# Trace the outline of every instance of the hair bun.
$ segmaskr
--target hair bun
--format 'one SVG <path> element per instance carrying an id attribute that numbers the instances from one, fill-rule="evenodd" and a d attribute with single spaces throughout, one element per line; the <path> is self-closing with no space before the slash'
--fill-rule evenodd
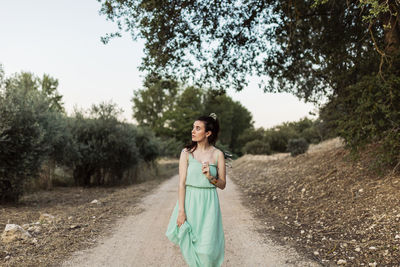
<path id="1" fill-rule="evenodd" d="M 217 115 L 214 113 L 212 113 L 208 116 L 211 117 L 215 120 L 217 119 Z"/>

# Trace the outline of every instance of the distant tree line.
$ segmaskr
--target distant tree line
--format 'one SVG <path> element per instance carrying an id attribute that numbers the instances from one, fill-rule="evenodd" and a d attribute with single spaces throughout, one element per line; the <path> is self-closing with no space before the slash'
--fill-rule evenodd
<path id="1" fill-rule="evenodd" d="M 327 125 L 319 119 L 312 120 L 307 118 L 303 118 L 295 122 L 286 122 L 271 128 L 267 129 L 260 128 L 256 129 L 252 128 L 246 130 L 239 138 L 239 143 L 242 147 L 242 153 L 247 154 L 265 154 L 267 155 L 275 153 L 284 153 L 289 152 L 293 155 L 297 155 L 303 153 L 307 150 L 309 144 L 316 144 L 326 139 L 336 137 L 335 133 L 328 131 Z"/>
<path id="2" fill-rule="evenodd" d="M 214 90 L 208 90 L 192 86 L 184 87 L 174 80 L 163 78 L 158 75 L 147 75 L 142 88 L 136 91 L 132 99 L 133 105 L 133 115 L 139 125 L 148 127 L 154 131 L 157 137 L 164 141 L 162 149 L 164 155 L 177 156 L 185 144 L 191 142 L 191 135 L 192 125 L 196 118 L 202 115 L 208 115 L 211 113 L 216 113 L 220 124 L 220 131 L 217 145 L 226 152 L 240 155 L 242 148 L 238 141 L 240 135 L 247 129 L 253 127 L 253 123 L 252 114 L 238 102 L 233 100 L 223 92 Z"/>

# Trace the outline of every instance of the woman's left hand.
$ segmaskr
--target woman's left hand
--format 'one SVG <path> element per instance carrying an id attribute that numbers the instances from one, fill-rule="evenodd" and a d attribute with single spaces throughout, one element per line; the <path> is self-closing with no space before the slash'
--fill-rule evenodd
<path id="1" fill-rule="evenodd" d="M 202 169 L 203 175 L 204 173 L 209 180 L 211 176 L 210 173 L 209 164 L 206 162 L 204 163 L 202 163 Z"/>

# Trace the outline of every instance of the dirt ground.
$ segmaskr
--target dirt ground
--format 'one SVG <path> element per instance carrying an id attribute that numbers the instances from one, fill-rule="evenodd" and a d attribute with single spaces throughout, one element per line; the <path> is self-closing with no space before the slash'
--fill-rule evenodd
<path id="1" fill-rule="evenodd" d="M 349 154 L 339 139 L 333 139 L 310 148 L 306 154 L 293 157 L 287 154 L 280 154 L 268 156 L 257 156 L 247 155 L 234 162 L 231 177 L 245 194 L 244 203 L 261 222 L 265 222 L 265 227 L 258 230 L 269 237 L 273 236 L 276 242 L 292 246 L 302 253 L 326 266 L 341 264 L 348 266 L 400 266 L 400 177 L 396 175 L 389 175 L 389 171 L 384 175 L 379 176 L 370 169 L 373 164 L 369 156 L 374 150 L 368 151 L 356 161 L 350 160 Z"/>
<path id="2" fill-rule="evenodd" d="M 400 266 L 400 177 L 396 175 L 379 176 L 369 169 L 373 165 L 367 153 L 356 161 L 352 161 L 338 138 L 309 148 L 307 153 L 293 158 L 286 154 L 278 154 L 270 156 L 255 156 L 247 155 L 233 162 L 233 168 L 228 168 L 228 185 L 226 190 L 219 191 L 226 241 L 227 242 L 224 266 L 265 266 L 269 259 L 269 266 L 312 266 L 316 263 L 325 266 L 335 266 L 341 264 L 348 266 Z M 86 267 L 92 263 L 88 259 L 98 251 L 106 263 L 116 255 L 122 255 L 126 252 L 138 251 L 134 266 L 140 266 L 139 258 L 146 267 L 154 260 L 166 261 L 174 266 L 185 266 L 178 247 L 172 245 L 164 236 L 165 227 L 176 201 L 176 178 L 164 180 L 177 172 L 176 163 L 164 162 L 172 167 L 161 178 L 126 187 L 102 188 L 57 188 L 24 196 L 20 204 L 12 206 L 0 206 L 0 229 L 4 229 L 5 223 L 28 224 L 36 223 L 41 227 L 38 232 L 30 232 L 37 242 L 15 242 L 10 245 L 0 243 L 0 266 L 58 266 L 76 261 Z M 41 212 L 55 215 L 54 223 L 38 222 Z M 90 203 L 95 199 L 99 201 L 95 204 Z M 166 253 L 159 253 L 163 248 Z M 298 255 L 305 255 L 306 260 Z"/>
<path id="3" fill-rule="evenodd" d="M 177 173 L 177 161 L 161 161 L 158 176 L 153 179 L 141 183 L 123 187 L 111 187 L 83 188 L 75 187 L 55 188 L 49 191 L 42 191 L 23 196 L 18 205 L 0 206 L 0 228 L 2 232 L 7 222 L 20 225 L 36 223 L 41 230 L 37 232 L 30 232 L 32 238 L 27 241 L 17 241 L 6 245 L 0 241 L 0 266 L 57 266 L 73 252 L 88 248 L 96 244 L 99 238 L 111 234 L 114 229 L 112 227 L 117 220 L 129 214 L 141 212 L 138 205 L 142 198 L 150 192 L 157 189 L 161 182 Z M 38 219 L 43 212 L 55 216 L 55 222 L 49 223 Z M 94 200 L 98 200 L 97 204 L 90 204 Z"/>
<path id="4" fill-rule="evenodd" d="M 117 222 L 112 236 L 99 241 L 100 245 L 92 249 L 75 253 L 63 266 L 165 266 L 182 267 L 186 265 L 178 247 L 168 240 L 165 234 L 172 211 L 177 202 L 178 190 L 178 175 L 162 184 L 158 189 L 143 199 L 138 207 L 143 212 L 132 215 Z M 294 249 L 287 246 L 280 246 L 270 240 L 263 240 L 262 236 L 255 230 L 261 226 L 250 214 L 249 210 L 241 204 L 240 192 L 232 182 L 229 182 L 225 190 L 218 190 L 218 195 L 221 203 L 222 219 L 226 242 L 224 266 L 301 266 L 320 266 L 317 264 L 302 258 L 296 253 Z"/>

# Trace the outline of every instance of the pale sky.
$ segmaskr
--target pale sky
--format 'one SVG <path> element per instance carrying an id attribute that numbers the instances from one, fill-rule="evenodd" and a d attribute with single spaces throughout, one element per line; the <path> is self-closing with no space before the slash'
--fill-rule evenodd
<path id="1" fill-rule="evenodd" d="M 134 91 L 142 87 L 143 73 L 138 72 L 138 67 L 141 63 L 143 42 L 132 40 L 127 32 L 122 38 L 115 38 L 106 45 L 101 43 L 100 37 L 117 29 L 113 22 L 106 21 L 105 17 L 98 14 L 101 5 L 95 0 L 76 1 L 58 0 L 0 0 L 0 63 L 2 63 L 7 76 L 16 72 L 28 71 L 40 76 L 46 73 L 59 80 L 58 90 L 63 97 L 66 109 L 70 113 L 75 107 L 87 109 L 93 104 L 111 100 L 124 110 L 124 119 L 132 121 L 131 100 Z M 227 91 L 234 100 L 241 102 L 252 114 L 256 127 L 268 128 L 286 121 L 295 121 L 305 116 L 311 117 L 308 111 L 315 111 L 315 107 L 311 104 L 306 104 L 290 94 L 277 94 L 263 93 L 255 81 L 241 92 Z"/>

